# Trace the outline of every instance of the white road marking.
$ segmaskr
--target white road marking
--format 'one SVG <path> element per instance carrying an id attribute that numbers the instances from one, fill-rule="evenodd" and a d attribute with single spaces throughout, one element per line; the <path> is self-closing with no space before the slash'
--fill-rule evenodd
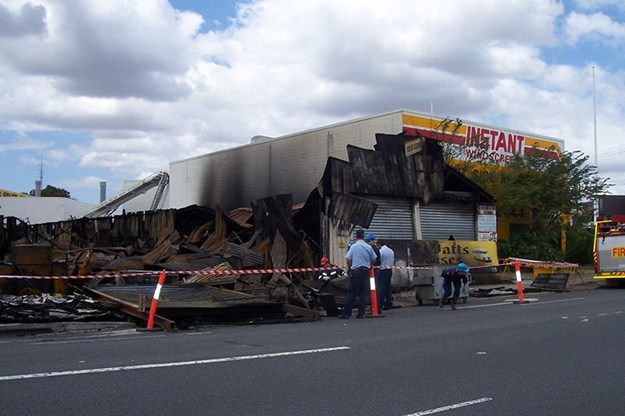
<path id="1" fill-rule="evenodd" d="M 488 397 L 477 399 L 451 405 L 440 407 L 441 408 L 432 409 L 410 414 L 403 416 L 422 416 L 429 415 L 459 408 L 465 407 L 482 403 L 487 402 L 493 400 L 492 398 Z"/>
<path id="2" fill-rule="evenodd" d="M 459 308 L 463 309 L 482 308 L 495 306 L 510 305 L 512 304 L 508 302 L 502 302 L 500 303 L 494 303 L 490 304 L 476 305 L 462 306 Z"/>
<path id="3" fill-rule="evenodd" d="M 513 305 L 513 303 L 517 299 L 511 299 L 503 302 L 478 305 L 460 306 L 461 309 L 482 308 L 487 307 L 507 305 Z M 532 299 L 532 302 L 537 300 L 539 304 L 553 303 L 568 302 L 572 301 L 583 300 L 585 297 L 579 297 L 577 298 L 563 299 L 557 300 L 545 301 L 541 301 L 538 299 Z M 528 303 L 528 305 L 530 304 L 532 303 Z"/>
<path id="4" fill-rule="evenodd" d="M 524 298 L 524 303 L 529 303 L 539 301 L 539 299 L 537 298 Z M 518 298 L 514 299 L 510 298 L 511 299 L 506 299 L 506 302 L 519 302 L 519 300 Z"/>
<path id="5" fill-rule="evenodd" d="M 576 297 L 578 298 L 562 299 L 558 300 L 542 301 L 540 302 L 541 304 L 554 303 L 568 302 L 582 300 L 586 298 L 582 297 Z"/>
<path id="6" fill-rule="evenodd" d="M 288 356 L 317 353 L 338 351 L 351 349 L 350 347 L 344 346 L 335 347 L 305 350 L 280 352 L 254 355 L 227 357 L 211 359 L 177 362 L 146 364 L 140 365 L 124 366 L 101 368 L 52 372 L 38 373 L 4 376 L 0 376 L 0 381 L 7 381 L 27 379 L 52 377 L 112 372 L 137 370 L 172 367 L 209 364 L 259 359 Z"/>

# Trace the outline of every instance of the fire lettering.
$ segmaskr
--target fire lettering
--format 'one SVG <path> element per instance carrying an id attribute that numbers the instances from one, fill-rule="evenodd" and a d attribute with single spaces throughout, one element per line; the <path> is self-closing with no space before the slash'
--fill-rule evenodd
<path id="1" fill-rule="evenodd" d="M 621 258 L 625 257 L 625 247 L 613 247 L 612 250 L 612 257 L 615 258 Z"/>

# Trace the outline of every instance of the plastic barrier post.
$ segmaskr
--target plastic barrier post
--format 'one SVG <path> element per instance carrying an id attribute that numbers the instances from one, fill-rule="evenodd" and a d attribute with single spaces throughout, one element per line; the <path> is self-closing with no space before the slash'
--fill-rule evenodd
<path id="1" fill-rule="evenodd" d="M 525 303 L 524 299 L 522 282 L 521 275 L 520 266 L 520 262 L 516 259 L 514 262 L 518 294 L 518 303 L 522 304 Z"/>
<path id="2" fill-rule="evenodd" d="M 160 273 L 156 289 L 155 290 L 150 308 L 148 321 L 147 325 L 147 329 L 149 330 L 153 329 L 154 319 L 161 290 L 165 280 L 166 274 L 165 269 Z"/>
<path id="3" fill-rule="evenodd" d="M 378 316 L 377 293 L 376 288 L 375 275 L 375 271 L 372 263 L 370 270 L 370 280 L 371 302 L 372 315 L 374 316 Z"/>

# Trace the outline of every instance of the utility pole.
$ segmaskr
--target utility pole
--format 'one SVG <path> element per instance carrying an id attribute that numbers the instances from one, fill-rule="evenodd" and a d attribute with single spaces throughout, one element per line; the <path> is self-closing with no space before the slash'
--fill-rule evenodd
<path id="1" fill-rule="evenodd" d="M 599 171 L 598 166 L 598 155 L 597 132 L 597 128 L 596 105 L 596 98 L 595 75 L 595 68 L 596 67 L 592 66 L 593 95 L 593 111 L 594 133 L 594 158 L 595 166 L 597 170 L 597 175 Z M 595 222 L 599 214 L 599 197 L 597 194 L 593 205 Z"/>
<path id="2" fill-rule="evenodd" d="M 596 106 L 596 100 L 595 77 L 595 68 L 596 67 L 592 66 L 593 92 L 593 109 L 594 131 L 594 157 L 595 165 L 598 171 L 598 156 L 597 135 L 597 129 Z"/>

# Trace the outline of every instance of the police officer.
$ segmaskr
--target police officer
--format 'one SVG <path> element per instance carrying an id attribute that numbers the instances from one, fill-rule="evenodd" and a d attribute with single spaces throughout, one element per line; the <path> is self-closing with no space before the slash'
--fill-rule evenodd
<path id="1" fill-rule="evenodd" d="M 393 309 L 392 298 L 392 278 L 393 270 L 390 268 L 382 268 L 377 270 L 376 277 L 376 286 L 378 290 L 378 302 L 379 308 L 386 309 Z M 378 243 L 380 247 L 379 251 L 380 255 L 380 266 L 394 266 L 395 259 L 394 252 L 391 248 L 387 246 L 383 240 L 379 240 Z"/>
<path id="2" fill-rule="evenodd" d="M 364 318 L 367 298 L 369 291 L 368 278 L 369 280 L 371 264 L 378 259 L 372 247 L 364 241 L 365 234 L 363 229 L 356 230 L 356 242 L 350 247 L 345 256 L 349 270 L 349 280 L 346 300 L 343 312 L 337 317 L 340 319 L 347 319 L 351 317 L 354 301 L 357 293 L 359 296 L 359 305 L 357 318 Z"/>
<path id="3" fill-rule="evenodd" d="M 443 278 L 443 285 L 444 293 L 440 300 L 440 308 L 443 308 L 445 300 L 451 295 L 451 287 L 453 283 L 454 289 L 453 296 L 450 302 L 452 310 L 456 310 L 456 304 L 462 284 L 467 284 L 467 276 L 470 270 L 466 263 L 459 263 L 455 269 L 452 268 L 443 270 L 441 275 Z"/>

